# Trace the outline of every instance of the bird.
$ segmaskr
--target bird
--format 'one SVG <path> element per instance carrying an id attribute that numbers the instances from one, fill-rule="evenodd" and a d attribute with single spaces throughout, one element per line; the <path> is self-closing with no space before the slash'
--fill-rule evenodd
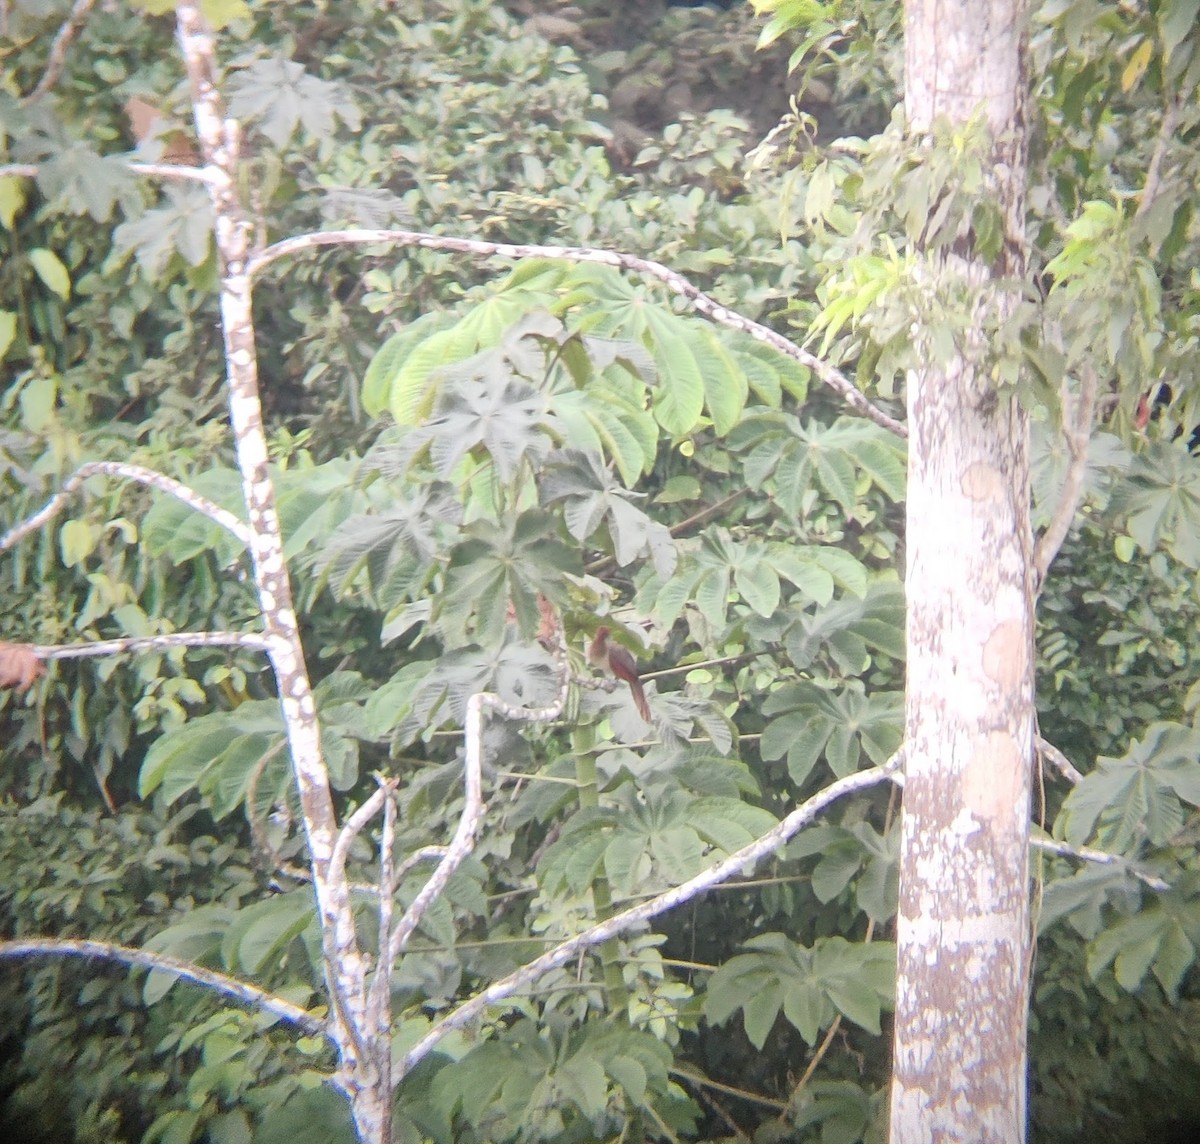
<path id="1" fill-rule="evenodd" d="M 645 722 L 652 722 L 651 711 L 632 654 L 626 649 L 610 639 L 610 629 L 606 626 L 599 626 L 588 648 L 587 657 L 589 664 L 629 684 L 635 707 Z"/>

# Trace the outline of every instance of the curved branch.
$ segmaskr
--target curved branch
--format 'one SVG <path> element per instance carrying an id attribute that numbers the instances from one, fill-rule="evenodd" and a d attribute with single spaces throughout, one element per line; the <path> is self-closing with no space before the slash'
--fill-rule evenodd
<path id="1" fill-rule="evenodd" d="M 102 941 L 77 939 L 30 938 L 0 941 L 0 959 L 22 957 L 31 955 L 74 956 L 112 960 L 139 967 L 173 973 L 196 984 L 209 988 L 272 1014 L 312 1035 L 329 1036 L 323 1021 L 311 1013 L 258 987 L 223 974 L 164 954 Z"/>
<path id="2" fill-rule="evenodd" d="M 102 461 L 85 463 L 63 482 L 62 486 L 39 511 L 0 537 L 0 552 L 3 552 L 62 512 L 71 497 L 81 489 L 86 480 L 98 474 L 134 481 L 168 493 L 230 532 L 244 545 L 250 546 L 252 531 L 237 516 L 175 479 L 143 466 L 122 462 Z"/>
<path id="3" fill-rule="evenodd" d="M 592 926 L 477 994 L 438 1022 L 400 1061 L 392 1079 L 395 1084 L 426 1057 L 447 1034 L 476 1020 L 488 1006 L 513 995 L 544 974 L 575 959 L 582 952 L 668 910 L 729 879 L 778 849 L 809 823 L 828 806 L 844 796 L 865 789 L 892 778 L 903 764 L 903 747 L 883 765 L 841 778 L 799 806 L 767 833 L 681 885 Z"/>
<path id="4" fill-rule="evenodd" d="M 561 646 L 558 651 L 561 686 L 554 702 L 549 706 L 535 709 L 513 706 L 492 693 L 476 693 L 469 698 L 465 726 L 464 767 L 465 802 L 456 831 L 435 869 L 398 922 L 386 950 L 380 952 L 394 965 L 429 907 L 442 893 L 453 874 L 473 849 L 486 807 L 482 797 L 482 775 L 484 711 L 490 708 L 509 720 L 534 723 L 549 722 L 559 717 L 566 703 L 570 680 Z"/>
<path id="5" fill-rule="evenodd" d="M 1148 212 L 1160 193 L 1162 181 L 1162 168 L 1172 136 L 1177 125 L 1182 111 L 1183 103 L 1182 97 L 1175 95 L 1166 99 L 1166 104 L 1152 155 L 1148 165 L 1145 182 L 1135 217 L 1142 217 Z"/>
<path id="6" fill-rule="evenodd" d="M 1084 484 L 1097 391 L 1097 375 L 1089 362 L 1081 368 L 1079 393 L 1073 412 L 1068 410 L 1064 401 L 1064 431 L 1070 454 L 1070 460 L 1059 503 L 1049 524 L 1037 541 L 1033 556 L 1033 567 L 1036 590 L 1040 592 L 1052 563 L 1068 534 L 1084 492 Z"/>
<path id="7" fill-rule="evenodd" d="M 252 277 L 279 258 L 315 248 L 336 245 L 388 244 L 467 254 L 481 257 L 544 258 L 605 265 L 630 271 L 663 282 L 672 292 L 686 300 L 693 309 L 716 324 L 738 330 L 775 349 L 810 369 L 821 381 L 839 394 L 851 409 L 900 437 L 908 436 L 905 426 L 872 404 L 839 370 L 770 328 L 718 303 L 675 271 L 659 263 L 633 255 L 594 248 L 530 244 L 514 244 L 462 238 L 405 230 L 363 230 L 315 232 L 287 239 L 270 246 L 248 259 L 247 273 Z"/>

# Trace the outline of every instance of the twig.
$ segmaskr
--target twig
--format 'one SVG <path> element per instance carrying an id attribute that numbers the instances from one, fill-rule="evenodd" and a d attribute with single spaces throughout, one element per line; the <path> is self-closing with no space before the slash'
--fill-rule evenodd
<path id="1" fill-rule="evenodd" d="M 226 975 L 164 954 L 102 941 L 77 939 L 32 938 L 0 941 L 0 958 L 16 958 L 30 955 L 75 956 L 113 960 L 140 967 L 172 973 L 197 984 L 209 987 L 252 1006 L 265 1010 L 313 1035 L 328 1036 L 328 1031 L 320 1018 L 289 1002 L 248 983 L 242 982 Z"/>
<path id="2" fill-rule="evenodd" d="M 396 1084 L 448 1034 L 471 1023 L 491 1005 L 513 995 L 544 974 L 573 960 L 586 950 L 667 911 L 743 871 L 782 846 L 836 800 L 892 778 L 903 764 L 903 747 L 881 766 L 855 773 L 833 783 L 795 809 L 767 833 L 691 879 L 651 899 L 592 926 L 485 989 L 441 1019 L 402 1059 L 392 1081 Z"/>
<path id="3" fill-rule="evenodd" d="M 246 272 L 252 277 L 281 257 L 324 246 L 375 244 L 410 246 L 486 257 L 497 256 L 515 259 L 544 258 L 605 265 L 634 272 L 660 281 L 713 323 L 738 330 L 772 347 L 811 370 L 820 380 L 839 394 L 851 409 L 901 437 L 908 436 L 905 426 L 872 404 L 839 370 L 772 329 L 720 304 L 677 272 L 657 262 L 629 254 L 584 247 L 502 243 L 398 229 L 377 230 L 359 229 L 315 232 L 283 240 L 250 257 Z"/>
<path id="4" fill-rule="evenodd" d="M 712 517 L 721 513 L 730 505 L 749 492 L 749 488 L 743 487 L 738 489 L 715 504 L 709 505 L 682 521 L 672 526 L 669 531 L 672 537 L 677 537 L 691 528 L 706 521 Z"/>
<path id="5" fill-rule="evenodd" d="M 411 854 L 395 869 L 395 882 L 397 886 L 410 871 L 423 862 L 443 859 L 448 849 L 444 846 L 430 845 L 419 848 Z"/>
<path id="6" fill-rule="evenodd" d="M 171 477 L 142 466 L 123 462 L 102 461 L 85 463 L 63 482 L 62 486 L 40 510 L 0 537 L 0 552 L 6 551 L 19 541 L 58 515 L 89 478 L 99 475 L 134 481 L 168 493 L 229 531 L 244 545 L 249 546 L 251 539 L 251 529 L 233 513 L 225 509 Z"/>
<path id="7" fill-rule="evenodd" d="M 1070 460 L 1058 506 L 1051 521 L 1037 541 L 1033 558 L 1035 584 L 1038 592 L 1044 583 L 1050 567 L 1069 531 L 1082 497 L 1097 390 L 1097 376 L 1091 363 L 1084 363 L 1080 370 L 1079 394 L 1073 412 L 1068 409 L 1068 403 L 1064 401 L 1063 428 L 1070 454 Z"/>
<path id="8" fill-rule="evenodd" d="M 246 785 L 244 803 L 245 815 L 250 829 L 252 845 L 256 851 L 267 859 L 272 870 L 281 872 L 290 877 L 296 877 L 297 868 L 286 862 L 283 857 L 272 845 L 265 826 L 254 810 L 259 782 L 270 762 L 282 752 L 286 745 L 286 739 L 281 738 L 278 742 L 264 752 L 252 770 Z"/>
<path id="9" fill-rule="evenodd" d="M 26 99 L 25 103 L 35 103 L 46 95 L 57 81 L 65 63 L 68 48 L 82 26 L 96 0 L 76 0 L 70 13 L 59 29 L 51 46 L 46 68 L 39 82 Z"/>

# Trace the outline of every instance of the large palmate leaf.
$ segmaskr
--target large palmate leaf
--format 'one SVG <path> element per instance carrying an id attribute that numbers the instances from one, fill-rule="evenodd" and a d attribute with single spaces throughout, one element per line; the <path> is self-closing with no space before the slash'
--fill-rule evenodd
<path id="1" fill-rule="evenodd" d="M 798 417 L 782 412 L 766 412 L 744 419 L 731 437 L 731 446 L 744 454 L 745 479 L 751 488 L 766 488 L 790 514 L 799 515 L 804 511 L 806 494 L 818 486 L 850 516 L 867 489 L 873 484 L 895 503 L 903 497 L 905 475 L 905 454 L 902 442 L 879 427 L 861 418 L 841 417 L 829 426 L 816 422 L 802 423 Z"/>
<path id="2" fill-rule="evenodd" d="M 1161 543 L 1177 559 L 1192 568 L 1200 568 L 1200 467 L 1182 442 L 1160 442 L 1152 442 L 1146 451 L 1134 458 L 1126 478 L 1116 486 L 1111 504 L 1112 511 L 1122 517 L 1130 534 L 1145 552 L 1153 552 Z"/>
<path id="3" fill-rule="evenodd" d="M 650 556 L 659 575 L 670 576 L 677 564 L 677 553 L 668 528 L 652 519 L 633 503 L 636 495 L 623 489 L 604 466 L 597 453 L 563 450 L 550 456 L 542 469 L 538 484 L 542 503 L 548 506 L 562 501 L 565 524 L 571 535 L 581 542 L 589 539 L 601 525 L 605 525 L 617 564 L 624 567 L 641 557 Z"/>
<path id="4" fill-rule="evenodd" d="M 786 756 L 789 775 L 798 786 L 805 781 L 822 755 L 835 775 L 841 778 L 859 768 L 864 753 L 876 766 L 886 761 L 901 744 L 903 721 L 903 695 L 899 692 L 877 692 L 867 695 L 859 681 L 854 680 L 835 690 L 826 690 L 806 681 L 791 683 L 770 694 L 763 706 L 763 713 L 770 718 L 763 731 L 759 750 L 768 761 Z"/>
<path id="5" fill-rule="evenodd" d="M 857 904 L 875 921 L 882 924 L 894 916 L 897 906 L 899 833 L 895 828 L 887 835 L 880 834 L 867 822 L 858 822 L 849 826 L 819 825 L 803 832 L 786 848 L 788 859 L 820 855 L 812 872 L 811 883 L 814 895 L 823 903 L 834 900 L 853 883 Z"/>
<path id="6" fill-rule="evenodd" d="M 819 608 L 813 613 L 800 615 L 787 631 L 786 646 L 793 665 L 799 669 L 809 668 L 822 654 L 826 655 L 840 671 L 850 675 L 860 675 L 870 666 L 872 648 L 895 660 L 901 660 L 904 655 L 904 607 L 902 590 L 898 582 L 874 581 L 862 599 L 843 598 Z"/>
<path id="7" fill-rule="evenodd" d="M 132 252 L 148 277 L 154 279 L 162 276 L 175 256 L 180 256 L 188 266 L 197 267 L 206 261 L 212 248 L 212 223 L 211 206 L 207 192 L 200 186 L 179 186 L 168 184 L 163 188 L 166 205 L 148 210 L 140 216 L 119 225 L 113 233 L 114 255 Z"/>
<path id="8" fill-rule="evenodd" d="M 1184 824 L 1184 803 L 1200 807 L 1200 732 L 1188 725 L 1162 722 L 1151 724 L 1143 740 L 1134 740 L 1122 758 L 1100 757 L 1096 768 L 1070 791 L 1054 828 L 1055 832 L 1077 846 L 1094 837 L 1102 848 L 1124 854 L 1134 854 L 1143 845 L 1161 846 Z"/>
<path id="9" fill-rule="evenodd" d="M 282 148 L 299 128 L 311 140 L 325 140 L 334 133 L 336 120 L 340 119 L 350 131 L 357 131 L 361 125 L 361 114 L 348 87 L 307 73 L 302 64 L 279 55 L 252 61 L 244 70 L 233 72 L 229 78 L 230 112 L 240 120 L 250 122 L 278 148 Z"/>
<path id="10" fill-rule="evenodd" d="M 433 619 L 452 645 L 465 644 L 469 629 L 480 644 L 498 643 L 511 608 L 522 633 L 532 637 L 539 623 L 538 600 L 539 594 L 552 602 L 563 602 L 566 590 L 563 573 L 581 574 L 580 551 L 567 546 L 559 538 L 553 517 L 538 509 L 508 515 L 498 524 L 483 520 L 476 521 L 463 530 L 463 539 L 451 552 L 444 593 L 435 601 Z"/>
<path id="11" fill-rule="evenodd" d="M 157 791 L 169 804 L 195 790 L 216 817 L 225 817 L 243 803 L 252 784 L 257 786 L 260 799 L 269 807 L 287 790 L 289 775 L 279 704 L 275 700 L 245 701 L 232 710 L 212 712 L 160 735 L 147 753 L 139 775 L 139 795 L 144 798 Z M 358 778 L 358 739 L 368 737 L 367 723 L 358 710 L 371 691 L 355 673 L 337 672 L 326 678 L 314 690 L 322 726 L 322 751 L 334 786 L 347 790 Z"/>
<path id="12" fill-rule="evenodd" d="M 1184 976 L 1195 962 L 1200 938 L 1200 906 L 1194 896 L 1189 900 L 1178 895 L 1169 895 L 1135 914 L 1123 918 L 1111 927 L 1103 930 L 1088 944 L 1087 970 L 1094 980 L 1111 965 L 1118 984 L 1128 991 L 1137 991 L 1148 972 L 1152 972 L 1168 996 L 1175 1000 Z"/>
<path id="13" fill-rule="evenodd" d="M 718 1025 L 742 1009 L 746 1036 L 760 1050 L 781 1011 L 809 1045 L 815 1044 L 822 1028 L 826 1028 L 839 1013 L 868 1031 L 879 1034 L 881 1012 L 892 1005 L 896 947 L 890 943 L 853 944 L 840 937 L 818 939 L 812 947 L 801 946 L 779 932 L 756 935 L 743 945 L 745 951 L 720 966 L 710 979 L 704 1005 L 705 1019 Z"/>
<path id="14" fill-rule="evenodd" d="M 401 597 L 387 588 L 395 589 L 401 580 L 420 589 L 439 552 L 450 544 L 460 522 L 463 508 L 450 485 L 437 481 L 408 487 L 389 507 L 375 514 L 358 514 L 345 519 L 324 542 L 312 563 L 321 581 L 327 582 L 341 595 L 352 590 L 361 576 L 376 602 L 387 608 L 395 607 Z"/>
<path id="15" fill-rule="evenodd" d="M 430 414 L 451 369 L 482 351 L 505 345 L 508 353 L 517 357 L 528 372 L 531 356 L 538 347 L 537 339 L 552 339 L 565 334 L 562 325 L 547 312 L 555 299 L 554 288 L 564 275 L 566 268 L 545 262 L 529 262 L 515 269 L 506 280 L 486 293 L 461 315 L 429 313 L 389 338 L 374 355 L 363 382 L 363 407 L 374 417 L 388 410 L 399 425 L 418 425 Z M 528 336 L 529 344 L 523 347 L 519 343 Z"/>
<path id="16" fill-rule="evenodd" d="M 682 883 L 719 857 L 734 852 L 769 830 L 777 821 L 770 813 L 733 797 L 715 796 L 693 797 L 675 788 L 649 790 L 640 798 L 630 784 L 622 785 L 612 806 L 585 809 L 566 823 L 558 840 L 547 849 L 539 866 L 539 879 L 550 892 L 565 887 L 576 893 L 583 892 L 602 871 L 616 892 L 624 896 Z"/>
<path id="17" fill-rule="evenodd" d="M 761 617 L 773 616 L 783 600 L 791 607 L 803 607 L 813 602 L 828 605 L 836 585 L 861 596 L 867 585 L 867 569 L 849 553 L 827 546 L 800 546 L 754 540 L 737 541 L 723 528 L 708 529 L 699 544 L 679 542 L 680 559 L 674 572 L 666 577 L 659 573 L 643 582 L 639 595 L 639 607 L 657 613 L 665 623 L 673 623 L 689 603 L 694 604 L 714 626 L 725 623 L 730 602 L 740 600 Z"/>

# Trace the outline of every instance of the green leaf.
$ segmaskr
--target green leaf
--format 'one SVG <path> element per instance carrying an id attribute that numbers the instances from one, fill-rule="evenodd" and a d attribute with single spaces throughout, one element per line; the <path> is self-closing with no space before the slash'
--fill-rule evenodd
<path id="1" fill-rule="evenodd" d="M 705 387 L 701 370 L 688 340 L 671 329 L 664 326 L 657 331 L 654 347 L 655 356 L 661 375 L 654 402 L 654 417 L 667 433 L 676 437 L 686 436 L 696 428 L 704 409 Z"/>
<path id="2" fill-rule="evenodd" d="M 16 176 L 0 176 L 0 224 L 6 230 L 11 232 L 16 215 L 25 205 L 26 199 L 24 179 Z"/>
<path id="3" fill-rule="evenodd" d="M 55 253 L 45 248 L 33 248 L 28 253 L 28 257 L 36 273 L 45 286 L 65 301 L 71 295 L 71 282 L 69 272 Z"/>
<path id="4" fill-rule="evenodd" d="M 361 127 L 361 115 L 348 88 L 343 85 L 308 74 L 300 63 L 277 56 L 254 60 L 242 70 L 233 72 L 228 82 L 230 114 L 240 121 L 253 123 L 277 149 L 282 149 L 299 128 L 310 139 L 319 141 L 332 137 L 336 120 L 340 119 L 352 133 Z"/>
<path id="5" fill-rule="evenodd" d="M 1064 804 L 1055 830 L 1074 845 L 1083 845 L 1095 834 L 1102 848 L 1131 855 L 1142 842 L 1163 846 L 1182 822 L 1181 800 L 1195 806 L 1200 805 L 1200 731 L 1185 725 L 1160 722 L 1150 725 L 1143 740 L 1133 740 L 1122 758 L 1099 757 L 1096 768 L 1071 790 Z"/>
<path id="6" fill-rule="evenodd" d="M 304 888 L 284 894 L 276 895 L 238 910 L 234 913 L 221 941 L 222 960 L 228 967 L 254 975 L 269 972 L 272 959 L 276 957 L 297 937 L 311 926 L 315 928 L 317 920 L 313 896 L 310 889 Z"/>

